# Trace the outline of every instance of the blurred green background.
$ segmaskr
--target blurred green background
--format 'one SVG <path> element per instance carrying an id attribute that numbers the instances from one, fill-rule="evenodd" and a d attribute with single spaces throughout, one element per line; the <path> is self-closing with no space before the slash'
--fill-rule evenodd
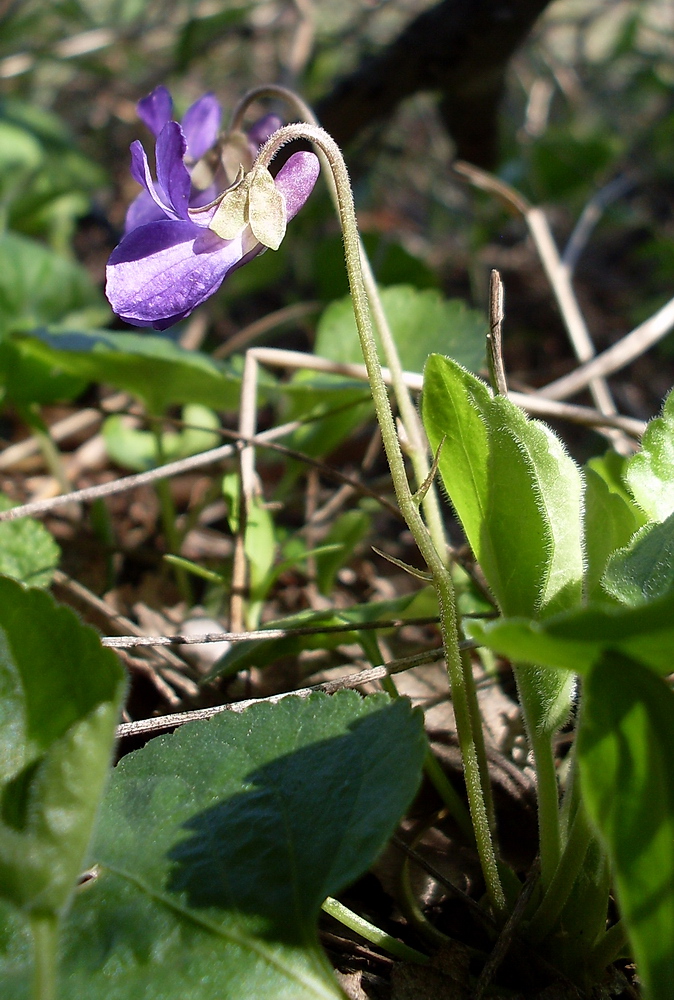
<path id="1" fill-rule="evenodd" d="M 228 0 L 70 0 L 51 2 L 6 0 L 0 4 L 0 217 L 7 230 L 39 241 L 69 263 L 83 265 L 95 291 L 81 287 L 65 312 L 95 325 L 110 318 L 99 295 L 107 256 L 120 236 L 125 210 L 137 189 L 128 172 L 128 144 L 139 136 L 151 150 L 150 136 L 136 118 L 135 102 L 161 82 L 172 90 L 178 115 L 205 90 L 217 92 L 227 113 L 248 88 L 271 81 L 296 88 L 309 102 L 318 102 L 367 58 L 383 52 L 417 15 L 434 4 L 420 0 L 255 0 L 245 3 Z M 559 0 L 549 4 L 511 62 L 500 118 L 499 175 L 535 202 L 549 206 L 553 227 L 562 245 L 586 202 L 617 178 L 625 178 L 621 195 L 607 206 L 577 271 L 578 294 L 599 349 L 616 340 L 670 298 L 674 260 L 674 13 L 670 0 Z M 503 271 L 508 303 L 506 354 L 510 373 L 531 380 L 552 377 L 569 364 L 562 327 L 522 220 L 509 215 L 494 199 L 468 189 L 451 175 L 452 142 L 437 111 L 437 94 L 420 92 L 403 101 L 389 118 L 363 129 L 347 148 L 361 224 L 381 284 L 404 282 L 436 288 L 484 308 L 488 272 L 494 265 Z M 280 306 L 307 298 L 329 301 L 346 291 L 337 227 L 324 194 L 313 199 L 292 228 L 283 249 L 236 273 L 209 306 L 209 344 L 216 347 L 244 324 Z M 41 270 L 17 290 L 17 252 L 35 256 L 15 243 L 5 247 L 0 288 L 1 326 L 25 328 L 57 317 L 39 295 Z M 623 388 L 621 406 L 641 417 L 654 413 L 671 380 L 667 340 L 656 350 L 660 360 Z M 80 281 L 71 266 L 68 281 Z"/>

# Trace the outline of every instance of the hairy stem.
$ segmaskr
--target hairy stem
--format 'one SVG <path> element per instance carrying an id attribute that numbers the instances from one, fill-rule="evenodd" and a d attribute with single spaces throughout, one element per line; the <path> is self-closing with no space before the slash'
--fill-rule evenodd
<path id="1" fill-rule="evenodd" d="M 474 844 L 474 833 L 469 813 L 463 801 L 454 788 L 431 748 L 429 746 L 424 761 L 424 772 L 438 794 L 469 844 Z M 385 661 L 375 634 L 362 632 L 360 636 L 360 641 L 366 656 L 372 666 L 381 666 Z M 386 675 L 380 682 L 385 692 L 393 699 L 400 697 L 394 678 Z"/>
<path id="2" fill-rule="evenodd" d="M 453 585 L 448 569 L 433 543 L 411 491 L 376 348 L 362 273 L 359 239 L 353 198 L 347 169 L 339 147 L 324 130 L 312 125 L 288 125 L 276 132 L 260 151 L 257 163 L 267 167 L 281 147 L 293 140 L 302 138 L 314 142 L 324 153 L 330 166 L 337 190 L 339 215 L 343 233 L 346 263 L 354 311 L 375 409 L 397 499 L 401 512 L 432 575 L 439 602 L 440 620 L 460 746 L 463 758 L 467 792 L 482 868 L 492 905 L 499 914 L 505 910 L 505 897 L 498 872 L 477 752 L 463 663 L 458 646 L 459 637 Z"/>
<path id="3" fill-rule="evenodd" d="M 407 449 L 414 471 L 417 487 L 421 486 L 429 475 L 428 448 L 420 418 L 405 380 L 397 348 L 380 297 L 378 287 L 362 242 L 358 236 L 362 277 L 375 329 L 384 353 L 386 364 L 389 369 L 395 398 L 407 439 Z M 253 89 L 239 102 L 233 114 L 231 130 L 240 129 L 247 109 L 253 101 L 268 98 L 281 99 L 292 108 L 293 112 L 307 124 L 318 127 L 318 122 L 311 108 L 294 92 L 278 85 L 267 85 Z M 421 502 L 431 538 L 443 561 L 447 561 L 448 547 L 437 490 L 432 483 Z M 326 178 L 335 207 L 339 214 L 339 197 L 334 177 L 327 158 L 320 145 L 316 144 L 318 154 L 326 170 Z"/>
<path id="4" fill-rule="evenodd" d="M 377 285 L 364 249 L 360 241 L 361 265 L 365 287 L 371 310 L 372 317 L 384 354 L 386 364 L 389 369 L 394 393 L 407 439 L 406 447 L 414 472 L 417 488 L 425 482 L 429 474 L 428 450 L 421 421 L 404 378 L 402 366 L 391 330 L 383 308 Z M 422 501 L 422 505 L 431 539 L 442 560 L 447 563 L 448 546 L 435 483 L 431 484 Z"/>

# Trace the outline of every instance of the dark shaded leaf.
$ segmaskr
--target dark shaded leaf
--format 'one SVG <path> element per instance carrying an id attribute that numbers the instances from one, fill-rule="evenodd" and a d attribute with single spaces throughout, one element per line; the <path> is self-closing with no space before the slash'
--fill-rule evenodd
<path id="1" fill-rule="evenodd" d="M 321 902 L 358 877 L 379 854 L 418 787 L 426 746 L 422 718 L 405 699 L 392 703 L 382 694 L 364 699 L 351 691 L 329 698 L 323 695 L 257 705 L 240 715 L 226 713 L 208 721 L 186 725 L 172 735 L 156 739 L 118 764 L 101 814 L 94 855 L 101 867 L 98 877 L 79 891 L 63 932 L 62 996 L 106 1000 L 142 996 L 144 1000 L 278 1000 L 326 1000 L 343 996 L 317 940 L 317 921 Z M 0 998 L 19 1000 L 25 987 L 25 956 L 18 930 L 9 942 L 19 959 L 0 964 Z"/>

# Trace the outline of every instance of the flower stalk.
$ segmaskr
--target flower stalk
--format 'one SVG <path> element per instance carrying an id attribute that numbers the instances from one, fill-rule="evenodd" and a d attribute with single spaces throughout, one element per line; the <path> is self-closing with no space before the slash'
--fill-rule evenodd
<path id="1" fill-rule="evenodd" d="M 477 750 L 464 667 L 458 646 L 459 636 L 453 584 L 447 566 L 435 546 L 421 515 L 408 481 L 403 457 L 377 352 L 364 282 L 355 208 L 347 168 L 340 150 L 330 135 L 318 126 L 302 124 L 282 127 L 260 149 L 257 164 L 267 167 L 281 148 L 293 140 L 304 139 L 313 142 L 325 155 L 335 182 L 339 215 L 344 241 L 346 265 L 355 316 L 375 409 L 398 503 L 402 514 L 432 575 L 439 602 L 441 628 L 464 767 L 467 793 L 482 868 L 492 906 L 497 913 L 504 913 L 506 901 L 498 870 Z"/>
<path id="2" fill-rule="evenodd" d="M 421 422 L 405 380 L 398 352 L 383 306 L 375 278 L 362 242 L 358 236 L 362 276 L 372 319 L 391 377 L 394 394 L 407 440 L 406 449 L 414 471 L 417 487 L 425 482 L 430 470 L 427 454 L 427 445 Z M 305 124 L 320 127 L 311 108 L 293 91 L 278 85 L 265 85 L 252 90 L 245 95 L 236 107 L 232 117 L 231 132 L 242 131 L 246 111 L 254 101 L 262 99 L 282 99 Z M 449 548 L 445 532 L 437 490 L 433 483 L 423 497 L 422 506 L 430 535 L 439 554 L 446 562 Z M 334 178 L 328 161 L 320 146 L 316 145 L 316 152 L 324 168 L 325 177 L 335 208 L 339 213 L 339 200 Z"/>

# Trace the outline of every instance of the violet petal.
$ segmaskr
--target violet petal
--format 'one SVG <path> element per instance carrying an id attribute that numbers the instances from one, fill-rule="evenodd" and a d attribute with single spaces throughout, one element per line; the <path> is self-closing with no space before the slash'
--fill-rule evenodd
<path id="1" fill-rule="evenodd" d="M 165 211 L 158 206 L 148 191 L 142 190 L 131 204 L 127 211 L 125 221 L 125 234 L 142 225 L 167 218 Z"/>
<path id="2" fill-rule="evenodd" d="M 147 192 L 165 216 L 176 219 L 180 218 L 170 204 L 167 195 L 158 184 L 156 185 L 151 175 L 146 153 L 140 141 L 136 140 L 130 145 L 131 159 L 131 175 Z"/>
<path id="3" fill-rule="evenodd" d="M 138 116 L 157 138 L 166 123 L 171 120 L 173 104 L 171 96 L 166 87 L 158 86 L 152 93 L 138 102 L 137 107 Z"/>
<path id="4" fill-rule="evenodd" d="M 187 315 L 216 291 L 228 273 L 244 254 L 241 239 L 225 241 L 191 223 L 165 220 L 143 226 L 130 232 L 112 253 L 107 268 L 106 294 L 114 311 L 122 318 L 133 324 L 163 329 Z"/>
<path id="5" fill-rule="evenodd" d="M 187 219 L 187 214 L 191 184 L 190 175 L 183 161 L 186 148 L 186 140 L 179 124 L 171 120 L 163 128 L 156 142 L 156 160 L 158 187 L 167 194 L 169 203 L 179 218 Z"/>
<path id="6" fill-rule="evenodd" d="M 197 100 L 186 112 L 182 120 L 182 127 L 187 143 L 187 153 L 191 159 L 198 160 L 215 144 L 220 128 L 222 113 L 220 105 L 214 94 L 208 93 Z"/>
<path id="7" fill-rule="evenodd" d="M 268 114 L 253 124 L 250 128 L 246 129 L 246 133 L 255 155 L 271 135 L 283 125 L 281 118 L 274 114 Z"/>
<path id="8" fill-rule="evenodd" d="M 289 157 L 274 179 L 277 187 L 285 197 L 287 220 L 292 219 L 302 207 L 311 193 L 320 172 L 320 164 L 316 155 L 308 151 L 299 151 Z"/>

